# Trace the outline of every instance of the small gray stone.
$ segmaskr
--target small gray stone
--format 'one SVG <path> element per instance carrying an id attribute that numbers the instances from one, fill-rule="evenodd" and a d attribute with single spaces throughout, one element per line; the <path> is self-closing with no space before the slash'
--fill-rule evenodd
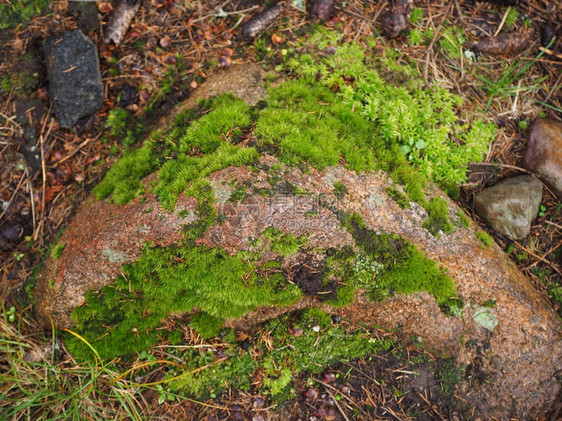
<path id="1" fill-rule="evenodd" d="M 96 48 L 92 41 L 78 29 L 59 36 L 46 39 L 43 44 L 49 85 L 49 94 L 54 106 L 54 112 L 61 127 L 70 128 L 74 126 L 79 119 L 91 115 L 101 107 L 104 99 L 104 91 L 99 68 L 99 62 Z"/>
<path id="2" fill-rule="evenodd" d="M 527 175 L 523 175 L 503 180 L 491 187 L 485 189 L 475 197 L 475 211 L 494 230 L 511 238 L 519 240 L 527 236 L 530 232 L 531 222 L 537 217 L 542 196 L 542 183 L 535 178 Z"/>
<path id="3" fill-rule="evenodd" d="M 550 120 L 538 120 L 533 125 L 530 133 L 528 146 L 524 156 L 523 165 L 526 169 L 534 172 L 541 177 L 552 187 L 559 198 L 562 198 L 562 123 Z"/>

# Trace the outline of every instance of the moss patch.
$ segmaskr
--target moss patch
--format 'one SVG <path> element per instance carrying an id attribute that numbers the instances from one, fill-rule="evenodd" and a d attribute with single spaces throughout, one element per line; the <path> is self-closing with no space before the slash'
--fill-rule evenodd
<path id="1" fill-rule="evenodd" d="M 275 228 L 271 227 L 265 230 L 262 237 L 269 240 L 269 249 L 283 256 L 288 256 L 297 252 L 297 250 L 306 244 L 308 240 L 305 236 L 294 237 L 292 234 L 286 233 Z"/>
<path id="2" fill-rule="evenodd" d="M 343 264 L 344 270 L 350 281 L 346 289 L 356 286 L 368 289 L 370 298 L 375 301 L 383 300 L 394 292 L 401 294 L 410 294 L 420 291 L 425 291 L 434 296 L 439 305 L 447 307 L 457 307 L 456 293 L 454 284 L 442 269 L 437 266 L 435 262 L 427 258 L 408 241 L 396 235 L 388 234 L 377 234 L 366 227 L 360 216 L 356 215 L 345 215 L 341 217 L 343 224 L 355 239 L 357 245 L 364 254 L 357 255 L 352 267 L 349 266 L 352 255 L 348 252 L 344 257 Z M 349 296 L 348 290 L 345 296 Z"/>
<path id="3" fill-rule="evenodd" d="M 482 243 L 485 247 L 491 247 L 494 242 L 493 238 L 487 233 L 483 231 L 477 231 L 475 235 Z"/>
<path id="4" fill-rule="evenodd" d="M 58 260 L 61 256 L 64 250 L 66 245 L 63 243 L 61 243 L 52 248 L 51 252 L 51 256 L 56 260 Z"/>
<path id="5" fill-rule="evenodd" d="M 258 392 L 277 400 L 284 400 L 295 395 L 293 381 L 300 372 L 320 373 L 327 365 L 356 358 L 389 349 L 392 344 L 389 340 L 374 340 L 368 331 L 347 332 L 343 327 L 333 325 L 329 316 L 317 309 L 310 309 L 296 316 L 287 315 L 267 323 L 260 336 L 252 337 L 247 350 L 234 347 L 222 351 L 224 361 L 217 362 L 217 354 L 212 351 L 189 349 L 180 356 L 188 365 L 187 370 L 195 373 L 184 375 L 178 371 L 171 371 L 168 377 L 173 379 L 175 375 L 182 376 L 169 382 L 171 389 L 196 396 L 200 399 L 215 396 L 230 386 L 249 391 L 252 374 L 258 370 L 262 375 L 263 382 Z M 212 367 L 198 372 L 198 369 L 214 363 Z M 295 335 L 295 330 L 301 330 L 303 334 Z"/>
<path id="6" fill-rule="evenodd" d="M 162 332 L 155 330 L 170 313 L 186 313 L 197 311 L 205 313 L 196 319 L 195 326 L 206 326 L 199 331 L 206 337 L 219 323 L 215 321 L 238 317 L 260 306 L 276 305 L 282 306 L 294 303 L 302 294 L 298 287 L 288 283 L 278 271 L 262 268 L 258 277 L 253 264 L 255 258 L 252 254 L 241 252 L 233 256 L 220 249 L 188 245 L 180 247 L 154 248 L 147 244 L 143 249 L 142 256 L 136 263 L 123 267 L 123 275 L 118 277 L 113 284 L 87 294 L 87 303 L 73 312 L 72 316 L 76 324 L 76 331 L 95 347 L 102 356 L 108 358 L 146 349 L 156 342 Z M 70 335 L 67 339 L 67 347 L 76 357 L 89 358 L 91 352 L 85 344 Z"/>

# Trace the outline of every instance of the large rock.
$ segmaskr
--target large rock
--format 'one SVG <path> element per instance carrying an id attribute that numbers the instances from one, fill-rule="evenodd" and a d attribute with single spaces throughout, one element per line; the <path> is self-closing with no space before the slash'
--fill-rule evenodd
<path id="1" fill-rule="evenodd" d="M 496 231 L 513 239 L 519 240 L 524 238 L 530 233 L 531 223 L 537 216 L 542 198 L 542 182 L 531 176 L 523 175 L 503 180 L 491 187 L 485 189 L 475 196 L 474 203 L 476 213 L 485 220 L 488 225 Z"/>
<path id="2" fill-rule="evenodd" d="M 528 145 L 524 155 L 523 166 L 527 169 L 536 173 L 542 178 L 552 187 L 559 198 L 562 198 L 562 122 L 541 119 L 536 121 L 533 125 L 530 132 Z"/>
<path id="3" fill-rule="evenodd" d="M 49 38 L 44 41 L 43 46 L 49 83 L 49 94 L 54 106 L 54 112 L 61 127 L 70 128 L 74 126 L 79 119 L 95 113 L 102 105 L 104 98 L 104 91 L 99 68 L 99 62 L 96 48 L 92 41 L 78 29 L 59 36 Z"/>
<path id="4" fill-rule="evenodd" d="M 354 322 L 394 329 L 405 341 L 415 336 L 428 349 L 443 355 L 452 356 L 474 374 L 458 392 L 484 418 L 532 418 L 536 412 L 552 404 L 559 390 L 555 375 L 562 367 L 562 342 L 560 322 L 549 304 L 497 245 L 486 247 L 478 240 L 473 226 L 464 227 L 459 219 L 460 209 L 435 188 L 431 192 L 447 201 L 449 216 L 458 227 L 451 233 L 435 237 L 423 226 L 428 214 L 416 202 L 405 208 L 388 195 L 392 182 L 385 173 L 358 173 L 340 166 L 330 167 L 322 171 L 302 165 L 297 168 L 284 165 L 273 156 L 264 153 L 255 165 L 223 168 L 206 177 L 215 195 L 213 209 L 220 217 L 195 240 L 198 247 L 219 248 L 232 255 L 243 250 L 256 252 L 256 239 L 263 238 L 267 227 L 298 237 L 306 234 L 307 242 L 294 253 L 282 256 L 269 245 L 261 258 L 265 261 L 278 260 L 280 271 L 303 291 L 303 297 L 288 306 L 262 306 L 225 322 L 227 327 L 245 330 L 288 312 L 314 306 Z M 202 218 L 198 199 L 180 194 L 172 212 L 165 210 L 150 189 L 158 175 L 154 174 L 142 180 L 147 193 L 124 205 L 92 199 L 83 205 L 58 242 L 60 246 L 47 260 L 38 278 L 35 292 L 38 314 L 45 326 L 72 327 L 71 311 L 85 302 L 85 293 L 112 283 L 123 265 L 135 262 L 142 253 L 142 245 L 149 241 L 160 247 L 175 245 L 184 237 L 186 227 L 197 227 Z M 357 289 L 352 303 L 343 308 L 325 300 L 324 290 L 332 285 L 322 283 L 322 265 L 326 263 L 328 250 L 360 247 L 358 235 L 341 221 L 344 215 L 360 215 L 365 227 L 358 230 L 368 240 L 370 235 L 389 233 L 402 237 L 439 265 L 452 280 L 463 303 L 454 316 L 446 315 L 439 306 L 434 295 L 424 291 L 406 295 L 392 294 L 384 301 L 372 301 L 364 290 Z M 242 186 L 244 194 L 232 200 Z M 240 292 L 246 287 L 240 279 Z"/>

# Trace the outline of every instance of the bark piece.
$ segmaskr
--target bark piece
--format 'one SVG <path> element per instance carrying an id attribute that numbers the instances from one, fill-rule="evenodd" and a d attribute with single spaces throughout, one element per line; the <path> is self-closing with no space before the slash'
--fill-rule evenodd
<path id="1" fill-rule="evenodd" d="M 116 46 L 120 44 L 124 38 L 129 27 L 141 4 L 141 0 L 121 0 L 115 9 L 113 10 L 104 34 L 104 42 L 108 44 L 113 41 Z"/>
<path id="2" fill-rule="evenodd" d="M 250 40 L 255 38 L 265 31 L 281 14 L 284 7 L 282 3 L 277 3 L 276 5 L 269 8 L 265 10 L 253 18 L 244 25 L 243 31 L 243 35 L 245 39 Z"/>

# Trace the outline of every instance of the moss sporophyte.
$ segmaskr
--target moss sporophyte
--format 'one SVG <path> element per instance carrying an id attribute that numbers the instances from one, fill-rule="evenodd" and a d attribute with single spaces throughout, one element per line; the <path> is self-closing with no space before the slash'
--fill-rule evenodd
<path id="1" fill-rule="evenodd" d="M 183 315 L 204 340 L 229 333 L 223 326 L 225 319 L 236 319 L 261 306 L 290 306 L 306 295 L 282 268 L 285 259 L 321 256 L 316 272 L 324 286 L 332 288 L 334 293 L 324 298 L 324 304 L 339 307 L 352 305 L 356 290 L 364 290 L 372 301 L 380 301 L 392 295 L 427 291 L 444 309 L 459 310 L 454 283 L 441 268 L 406 240 L 392 233 L 378 234 L 368 228 L 360 215 L 337 213 L 340 225 L 352 236 L 355 246 L 336 246 L 321 251 L 312 247 L 305 231 L 300 236 L 265 226 L 250 248 L 232 254 L 218 247 L 208 247 L 196 243 L 212 226 L 221 222 L 221 215 L 217 214 L 213 186 L 208 176 L 227 167 L 255 167 L 261 154 L 273 155 L 281 164 L 269 172 L 271 185 L 282 185 L 283 169 L 298 166 L 302 171 L 321 170 L 340 164 L 357 173 L 386 170 L 397 185 L 388 192 L 404 208 L 412 201 L 421 204 L 428 211 L 427 229 L 435 235 L 452 231 L 446 201 L 437 197 L 426 197 L 424 190 L 430 180 L 450 189 L 465 180 L 464 162 L 480 159 L 494 130 L 478 120 L 470 126 L 456 124 L 460 98 L 442 89 L 424 89 L 410 73 L 406 84 L 401 75 L 409 69 L 391 69 L 398 83 L 382 79 L 376 69 L 387 70 L 391 62 L 369 57 L 355 44 L 339 44 L 335 54 L 318 56 L 312 54 L 292 58 L 291 68 L 302 77 L 271 90 L 265 107 L 253 108 L 228 94 L 201 103 L 198 109 L 181 113 L 167 132 L 154 133 L 138 148 L 118 161 L 94 190 L 96 196 L 122 205 L 147 192 L 141 181 L 149 174 L 158 173 L 148 190 L 156 195 L 162 207 L 172 211 L 180 193 L 197 198 L 197 220 L 186 227 L 184 241 L 166 249 L 146 243 L 137 262 L 123 266 L 122 273 L 112 284 L 87 294 L 86 304 L 72 312 L 76 332 L 105 358 L 123 357 L 148 349 L 162 339 L 178 341 L 178 332 L 159 328 L 170 315 Z M 288 339 L 286 323 L 306 325 L 310 312 L 269 322 L 266 329 L 272 335 L 275 352 L 267 352 L 258 340 L 251 343 L 262 357 L 253 359 L 233 346 L 227 350 L 227 358 L 193 376 L 169 371 L 172 387 L 200 395 L 215 393 L 225 386 L 225 379 L 236 379 L 238 387 L 249 388 L 248 375 L 259 369 L 265 374 L 264 387 L 271 396 L 287 395 L 292 377 L 303 370 L 315 371 L 334 361 L 357 357 L 390 346 L 386 341 L 369 341 L 366 332 L 350 332 L 322 321 L 322 339 L 313 333 Z M 182 354 L 188 371 L 208 365 L 214 357 L 213 353 L 190 350 Z M 66 347 L 78 358 L 91 358 L 91 351 L 84 341 L 69 335 Z M 242 201 L 250 194 L 264 190 L 234 185 L 230 201 Z M 333 195 L 344 201 L 349 188 L 339 181 L 333 185 Z M 460 145 L 449 140 L 450 133 L 463 139 Z M 311 48 L 323 48 L 313 37 Z M 251 137 L 255 142 L 241 142 Z"/>

